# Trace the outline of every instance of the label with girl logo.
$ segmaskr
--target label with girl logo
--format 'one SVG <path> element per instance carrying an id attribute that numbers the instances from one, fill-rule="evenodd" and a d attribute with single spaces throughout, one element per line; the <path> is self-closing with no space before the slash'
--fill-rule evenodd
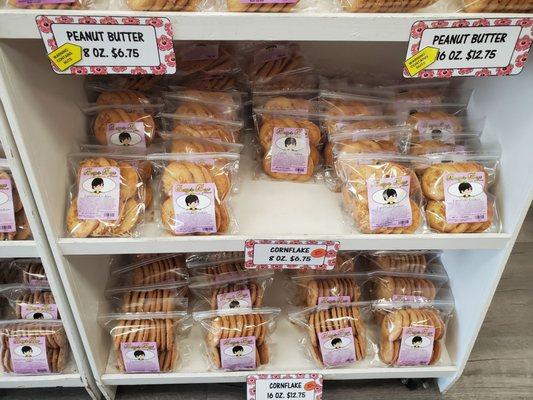
<path id="1" fill-rule="evenodd" d="M 157 346 L 157 342 L 121 342 L 121 346 L 120 348 L 124 365 L 125 372 L 148 372 L 146 373 L 155 372 L 160 372 L 160 368 L 159 364 Z"/>
<path id="2" fill-rule="evenodd" d="M 217 231 L 215 208 L 215 199 L 216 187 L 214 183 L 194 183 L 190 184 L 178 184 L 174 185 L 172 193 L 174 216 L 175 222 L 174 227 L 175 233 L 213 233 Z"/>
<path id="3" fill-rule="evenodd" d="M 419 134 L 420 141 L 435 140 L 439 140 L 446 143 L 453 144 L 455 143 L 454 133 L 456 133 L 454 124 L 448 119 L 435 119 L 431 120 L 423 120 L 417 123 L 416 128 Z"/>
<path id="4" fill-rule="evenodd" d="M 48 364 L 46 346 L 46 341 L 45 337 L 39 336 L 34 336 L 30 337 L 10 337 L 8 341 L 12 367 L 14 373 L 21 374 L 36 374 L 49 373 L 50 369 Z"/>
<path id="5" fill-rule="evenodd" d="M 435 327 L 412 327 L 404 327 L 403 329 L 399 353 L 397 364 L 401 366 L 409 366 L 428 365 L 431 359 L 433 352 L 433 347 L 435 332 Z"/>
<path id="6" fill-rule="evenodd" d="M 370 227 L 374 229 L 411 226 L 412 222 L 412 212 L 409 195 L 410 187 L 410 177 L 406 175 L 404 176 L 383 178 L 377 183 L 374 178 L 367 180 L 367 187 Z"/>
<path id="7" fill-rule="evenodd" d="M 319 297 L 317 303 L 317 305 L 328 304 L 343 304 L 350 303 L 350 296 L 329 296 L 325 297 Z"/>
<path id="8" fill-rule="evenodd" d="M 78 218 L 84 220 L 84 219 L 117 220 L 119 213 L 120 187 L 120 168 L 116 167 L 83 167 L 80 172 L 77 204 L 78 210 Z"/>
<path id="9" fill-rule="evenodd" d="M 226 293 L 222 293 L 217 295 L 217 309 L 229 309 L 248 308 L 252 307 L 252 301 L 250 291 L 249 289 L 245 289 Z"/>
<path id="10" fill-rule="evenodd" d="M 16 232 L 16 228 L 14 208 L 12 193 L 12 187 L 10 179 L 0 179 L 0 233 L 12 232 Z"/>
<path id="11" fill-rule="evenodd" d="M 445 173 L 444 180 L 445 213 L 447 223 L 460 223 L 485 222 L 488 218 L 488 211 L 487 196 L 484 190 L 485 186 L 485 174 L 481 172 L 473 173 Z"/>
<path id="12" fill-rule="evenodd" d="M 324 366 L 329 367 L 341 366 L 355 362 L 356 358 L 354 339 L 352 328 L 343 328 L 341 329 L 318 333 L 318 337 Z"/>
<path id="13" fill-rule="evenodd" d="M 38 320 L 42 319 L 47 320 L 53 320 L 58 319 L 58 310 L 56 304 L 41 304 L 39 303 L 31 304 L 24 303 L 20 305 L 20 314 L 22 319 L 34 320 Z"/>
<path id="14" fill-rule="evenodd" d="M 223 339 L 220 340 L 220 352 L 222 368 L 228 370 L 252 370 L 256 369 L 256 336 L 248 336 L 244 337 Z"/>
<path id="15" fill-rule="evenodd" d="M 146 148 L 145 133 L 145 127 L 143 122 L 119 122 L 117 123 L 108 123 L 106 131 L 107 143 L 114 146 Z"/>
<path id="16" fill-rule="evenodd" d="M 274 127 L 273 132 L 271 151 L 271 172 L 302 174 L 307 174 L 310 151 L 309 139 L 308 134 L 308 130 L 304 128 L 292 128 Z"/>

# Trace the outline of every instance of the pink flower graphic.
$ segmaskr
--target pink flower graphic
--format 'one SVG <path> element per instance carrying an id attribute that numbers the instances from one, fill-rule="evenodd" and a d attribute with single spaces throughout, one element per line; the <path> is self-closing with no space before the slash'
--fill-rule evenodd
<path id="1" fill-rule="evenodd" d="M 522 68 L 525 64 L 528 58 L 528 53 L 524 53 L 517 56 L 515 60 L 515 65 L 520 68 Z"/>
<path id="2" fill-rule="evenodd" d="M 147 70 L 143 69 L 145 68 L 138 67 L 136 67 L 132 69 L 131 72 L 132 75 L 137 75 L 148 74 Z"/>
<path id="3" fill-rule="evenodd" d="M 500 18 L 502 19 L 497 19 L 494 23 L 495 26 L 506 26 L 511 25 L 511 19 L 507 18 Z"/>
<path id="4" fill-rule="evenodd" d="M 150 18 L 146 20 L 146 24 L 150 25 L 157 28 L 158 27 L 162 27 L 163 25 L 163 20 L 159 18 Z"/>
<path id="5" fill-rule="evenodd" d="M 48 39 L 47 42 L 48 46 L 53 50 L 54 50 L 58 47 L 56 42 L 54 38 L 50 39 Z"/>
<path id="6" fill-rule="evenodd" d="M 533 25 L 533 19 L 529 18 L 523 18 L 519 20 L 518 20 L 516 24 L 517 25 L 521 26 L 525 28 L 525 27 L 529 27 Z"/>
<path id="7" fill-rule="evenodd" d="M 490 24 L 488 20 L 484 18 L 477 20 L 473 23 L 473 26 L 477 27 L 482 26 L 489 26 Z"/>
<path id="8" fill-rule="evenodd" d="M 71 23 L 75 20 L 71 17 L 67 16 L 58 16 L 60 17 L 56 17 L 55 20 L 57 23 L 61 23 L 66 24 Z"/>
<path id="9" fill-rule="evenodd" d="M 461 75 L 465 75 L 469 74 L 473 72 L 473 68 L 463 68 L 459 69 L 459 74 Z"/>
<path id="10" fill-rule="evenodd" d="M 256 378 L 253 376 L 248 377 L 248 381 L 247 379 L 248 384 L 252 384 L 256 382 Z"/>
<path id="11" fill-rule="evenodd" d="M 99 22 L 102 24 L 110 25 L 114 25 L 118 24 L 118 22 L 115 18 L 107 16 L 107 17 L 100 18 Z"/>
<path id="12" fill-rule="evenodd" d="M 173 47 L 172 39 L 164 34 L 157 39 L 158 47 L 161 51 L 171 50 Z"/>
<path id="13" fill-rule="evenodd" d="M 419 73 L 419 77 L 425 79 L 429 79 L 434 77 L 434 71 L 432 70 L 425 70 Z"/>
<path id="14" fill-rule="evenodd" d="M 104 75 L 108 73 L 107 68 L 105 67 L 90 67 L 90 70 L 92 74 L 99 75 Z"/>
<path id="15" fill-rule="evenodd" d="M 160 66 L 154 67 L 150 67 L 151 70 L 154 75 L 162 75 L 166 73 L 167 69 L 165 65 L 163 64 L 158 65 Z"/>
<path id="16" fill-rule="evenodd" d="M 497 71 L 497 75 L 500 76 L 506 76 L 510 74 L 513 70 L 513 68 L 514 68 L 512 64 L 509 64 L 509 65 L 503 68 L 498 68 Z"/>
<path id="17" fill-rule="evenodd" d="M 172 24 L 168 22 L 164 24 L 164 28 L 167 35 L 171 37 L 173 36 L 173 33 Z"/>
<path id="18" fill-rule="evenodd" d="M 413 55 L 419 52 L 419 43 L 416 43 L 412 45 L 410 50 Z"/>
<path id="19" fill-rule="evenodd" d="M 491 71 L 487 68 L 483 68 L 475 73 L 475 76 L 480 77 L 487 76 L 491 76 Z"/>
<path id="20" fill-rule="evenodd" d="M 451 77 L 453 75 L 453 71 L 450 69 L 440 69 L 442 70 L 437 70 L 437 76 L 438 78 L 442 78 L 446 79 Z"/>
<path id="21" fill-rule="evenodd" d="M 434 28 L 438 28 L 447 27 L 449 25 L 449 21 L 439 20 L 431 23 L 431 27 Z"/>
<path id="22" fill-rule="evenodd" d="M 470 26 L 470 22 L 466 20 L 462 19 L 462 20 L 455 21 L 452 25 L 452 27 L 466 27 Z"/>
<path id="23" fill-rule="evenodd" d="M 419 21 L 412 26 L 411 31 L 411 37 L 414 38 L 420 38 L 422 35 L 424 31 L 428 26 L 422 21 Z"/>
<path id="24" fill-rule="evenodd" d="M 127 18 L 122 18 L 122 20 L 123 24 L 128 25 L 138 25 L 140 24 L 140 20 L 138 18 L 130 17 L 125 17 Z"/>
<path id="25" fill-rule="evenodd" d="M 94 18 L 87 16 L 83 17 L 78 20 L 78 23 L 83 24 L 96 24 L 97 22 L 98 21 Z"/>
<path id="26" fill-rule="evenodd" d="M 46 17 L 43 17 L 39 18 L 37 23 L 39 31 L 43 33 L 50 33 L 51 31 L 51 26 L 53 23 L 54 22 L 50 19 Z"/>
<path id="27" fill-rule="evenodd" d="M 127 67 L 121 66 L 114 66 L 113 68 L 112 66 L 112 71 L 115 72 L 119 73 L 124 72 L 127 70 Z"/>
<path id="28" fill-rule="evenodd" d="M 70 70 L 71 74 L 78 75 L 87 75 L 88 73 L 88 71 L 86 67 L 71 67 Z"/>
<path id="29" fill-rule="evenodd" d="M 518 40 L 515 46 L 515 50 L 518 51 L 524 51 L 528 50 L 531 46 L 532 42 L 532 39 L 527 35 L 524 36 Z"/>

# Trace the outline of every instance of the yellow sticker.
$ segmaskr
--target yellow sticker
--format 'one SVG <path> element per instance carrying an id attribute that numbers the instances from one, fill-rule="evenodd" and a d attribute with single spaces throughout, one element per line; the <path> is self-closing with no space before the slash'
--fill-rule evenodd
<path id="1" fill-rule="evenodd" d="M 430 47 L 428 46 L 423 49 L 405 61 L 405 65 L 410 75 L 413 76 L 417 75 L 420 72 L 425 69 L 436 61 L 438 56 L 439 50 L 438 48 Z"/>
<path id="2" fill-rule="evenodd" d="M 65 43 L 59 47 L 55 50 L 48 54 L 48 56 L 52 63 L 59 69 L 63 71 L 73 66 L 77 63 L 82 60 L 82 48 L 77 45 L 69 43 Z"/>

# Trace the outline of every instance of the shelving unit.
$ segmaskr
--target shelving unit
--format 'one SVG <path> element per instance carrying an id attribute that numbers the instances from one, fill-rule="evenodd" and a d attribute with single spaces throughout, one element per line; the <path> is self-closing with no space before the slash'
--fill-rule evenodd
<path id="1" fill-rule="evenodd" d="M 109 257 L 114 254 L 241 250 L 246 239 L 273 238 L 340 240 L 343 250 L 376 249 L 444 249 L 443 259 L 456 301 L 456 311 L 448 330 L 445 361 L 442 365 L 420 368 L 383 368 L 362 364 L 352 369 L 316 370 L 297 346 L 298 332 L 283 316 L 272 342 L 287 341 L 294 344 L 281 354 L 276 349 L 268 371 L 291 370 L 301 372 L 311 371 L 323 373 L 326 379 L 352 379 L 418 377 L 436 377 L 443 392 L 461 376 L 517 235 L 533 196 L 533 187 L 529 174 L 533 167 L 530 151 L 533 141 L 529 131 L 533 123 L 531 109 L 533 78 L 533 67 L 528 64 L 520 75 L 512 77 L 475 79 L 463 79 L 463 86 L 475 89 L 468 113 L 473 119 L 486 115 L 487 119 L 483 141 L 499 140 L 503 150 L 499 180 L 496 191 L 504 231 L 496 234 L 467 234 L 366 235 L 356 234 L 345 224 L 338 197 L 327 190 L 321 183 L 294 184 L 252 179 L 254 164 L 246 157 L 241 166 L 241 189 L 232 204 L 239 226 L 239 234 L 213 237 L 182 237 L 158 236 L 155 224 L 148 225 L 142 238 L 88 239 L 72 239 L 65 236 L 64 219 L 68 189 L 66 155 L 77 150 L 77 144 L 86 140 L 86 121 L 78 105 L 84 102 L 83 79 L 78 77 L 54 75 L 48 63 L 34 21 L 40 11 L 0 10 L 0 93 L 17 147 L 72 311 L 91 370 L 99 387 L 108 399 L 113 399 L 116 385 L 222 382 L 244 381 L 246 373 L 209 372 L 194 339 L 200 335 L 195 330 L 187 341 L 192 346 L 191 359 L 186 368 L 174 373 L 133 375 L 117 374 L 109 357 L 110 335 L 97 324 L 97 315 L 109 269 Z M 400 76 L 411 24 L 420 19 L 479 17 L 475 14 L 349 14 L 285 15 L 201 13 L 142 13 L 169 17 L 174 25 L 174 40 L 299 40 L 304 51 L 315 65 L 329 72 L 348 73 L 354 71 L 390 72 Z M 120 15 L 131 16 L 139 13 L 119 11 L 54 12 L 54 14 Z"/>

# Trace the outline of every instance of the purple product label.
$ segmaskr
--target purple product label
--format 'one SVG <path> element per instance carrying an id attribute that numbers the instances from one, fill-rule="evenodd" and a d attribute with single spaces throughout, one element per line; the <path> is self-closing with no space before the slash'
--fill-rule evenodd
<path id="1" fill-rule="evenodd" d="M 215 199 L 216 187 L 214 183 L 193 183 L 191 184 L 178 184 L 174 185 L 172 193 L 175 222 L 174 229 L 176 233 L 213 233 L 217 231 L 215 209 Z"/>
<path id="2" fill-rule="evenodd" d="M 248 308 L 252 307 L 252 301 L 251 297 L 250 290 L 246 289 L 244 290 L 240 290 L 227 293 L 217 294 L 217 309 L 229 309 Z"/>
<path id="3" fill-rule="evenodd" d="M 394 107 L 395 111 L 400 112 L 409 112 L 409 114 L 413 114 L 419 112 L 429 112 L 433 104 L 437 104 L 431 98 L 413 99 L 409 99 L 401 98 L 397 99 L 393 107 Z"/>
<path id="4" fill-rule="evenodd" d="M 29 281 L 29 285 L 32 286 L 38 286 L 45 285 L 49 283 L 47 278 L 43 278 L 41 279 L 30 279 Z"/>
<path id="5" fill-rule="evenodd" d="M 118 123 L 111 123 L 107 124 L 106 134 L 107 138 L 107 143 L 114 146 L 129 147 L 135 147 L 146 148 L 145 133 L 144 122 L 120 122 Z"/>
<path id="6" fill-rule="evenodd" d="M 23 303 L 20 305 L 20 309 L 21 319 L 36 320 L 42 319 L 47 320 L 52 320 L 58 319 L 58 310 L 56 304 L 43 304 L 37 303 L 33 304 Z"/>
<path id="7" fill-rule="evenodd" d="M 483 172 L 477 172 L 473 173 L 445 173 L 444 180 L 445 210 L 447 223 L 465 223 L 486 222 L 488 219 L 488 211 L 487 196 L 484 190 L 485 186 L 485 176 Z"/>
<path id="8" fill-rule="evenodd" d="M 8 341 L 12 365 L 14 373 L 21 374 L 39 374 L 50 373 L 50 369 L 48 364 L 47 355 L 46 342 L 45 337 L 40 336 L 38 337 L 33 336 L 31 337 L 10 337 Z"/>
<path id="9" fill-rule="evenodd" d="M 0 232 L 16 232 L 16 226 L 14 208 L 12 193 L 12 187 L 10 179 L 0 179 Z"/>
<path id="10" fill-rule="evenodd" d="M 261 64 L 266 62 L 278 60 L 283 58 L 287 58 L 289 55 L 289 49 L 285 46 L 271 45 L 259 51 L 254 57 L 254 64 Z"/>
<path id="11" fill-rule="evenodd" d="M 17 4 L 28 5 L 51 4 L 60 4 L 73 3 L 77 0 L 17 0 Z"/>
<path id="12" fill-rule="evenodd" d="M 185 61 L 217 60 L 219 56 L 219 44 L 197 44 L 184 48 L 180 53 L 180 57 Z"/>
<path id="13" fill-rule="evenodd" d="M 402 302 L 409 302 L 422 303 L 427 302 L 427 298 L 423 296 L 405 295 L 401 295 L 395 294 L 391 297 L 393 302 L 397 301 Z"/>
<path id="14" fill-rule="evenodd" d="M 456 133 L 454 124 L 448 119 L 436 119 L 434 120 L 423 120 L 417 123 L 416 128 L 419 134 L 420 140 L 440 140 L 446 143 L 452 144 L 455 142 L 454 138 L 454 134 Z"/>
<path id="15" fill-rule="evenodd" d="M 78 218 L 83 220 L 86 219 L 113 220 L 118 219 L 119 209 L 120 181 L 120 168 L 116 167 L 83 167 L 80 172 L 77 204 L 78 210 Z"/>
<path id="16" fill-rule="evenodd" d="M 428 365 L 432 357 L 435 331 L 435 327 L 404 327 L 403 329 L 399 353 L 397 364 L 401 366 L 411 366 Z"/>
<path id="17" fill-rule="evenodd" d="M 158 360 L 157 342 L 121 342 L 121 352 L 126 372 L 148 372 L 146 373 L 155 372 L 160 372 L 159 359 Z"/>
<path id="18" fill-rule="evenodd" d="M 318 333 L 318 337 L 324 366 L 329 367 L 341 366 L 355 362 L 356 358 L 354 339 L 352 328 L 345 328 L 341 329 Z"/>
<path id="19" fill-rule="evenodd" d="M 271 151 L 271 171 L 274 172 L 300 174 L 307 174 L 310 151 L 309 139 L 308 134 L 308 130 L 303 128 L 288 128 L 274 127 L 273 132 Z"/>
<path id="20" fill-rule="evenodd" d="M 222 368 L 226 370 L 252 370 L 256 369 L 256 339 L 254 335 L 246 337 L 222 339 L 220 341 L 220 352 Z"/>
<path id="21" fill-rule="evenodd" d="M 350 297 L 351 296 L 329 296 L 325 297 L 319 297 L 317 303 L 317 305 L 326 304 L 342 304 L 349 303 L 351 302 Z"/>
<path id="22" fill-rule="evenodd" d="M 410 177 L 406 175 L 397 177 L 383 178 L 378 183 L 373 179 L 367 180 L 367 189 L 369 209 L 370 226 L 372 230 L 381 228 L 398 227 L 404 227 L 412 225 L 412 211 L 409 197 L 410 185 Z"/>
<path id="23" fill-rule="evenodd" d="M 245 4 L 282 4 L 295 3 L 299 1 L 300 0 L 240 0 L 240 3 Z"/>

